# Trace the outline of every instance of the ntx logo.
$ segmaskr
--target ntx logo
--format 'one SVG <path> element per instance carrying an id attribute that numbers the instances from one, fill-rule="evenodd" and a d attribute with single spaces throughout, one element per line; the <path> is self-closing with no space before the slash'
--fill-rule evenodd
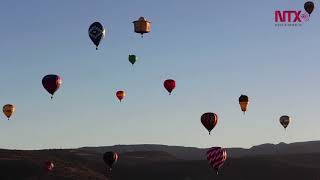
<path id="1" fill-rule="evenodd" d="M 309 1 L 304 4 L 305 13 L 304 11 L 303 14 L 301 10 L 287 10 L 279 11 L 281 10 L 276 10 L 274 16 L 275 14 L 275 26 L 301 26 L 303 21 L 309 21 L 310 16 L 314 9 L 314 3 L 310 1 Z"/>
<path id="2" fill-rule="evenodd" d="M 305 15 L 309 16 L 305 13 L 301 15 L 301 11 L 291 11 L 287 10 L 289 11 L 275 11 L 275 22 L 302 22 L 301 18 L 302 20 L 303 18 L 306 22 L 307 20 Z"/>

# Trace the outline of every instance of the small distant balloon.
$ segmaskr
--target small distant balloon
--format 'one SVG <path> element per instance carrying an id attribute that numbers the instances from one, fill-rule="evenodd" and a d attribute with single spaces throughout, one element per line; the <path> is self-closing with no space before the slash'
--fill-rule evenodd
<path id="1" fill-rule="evenodd" d="M 279 120 L 281 125 L 286 129 L 289 124 L 291 120 L 291 119 L 288 115 L 284 115 L 282 116 L 281 116 Z"/>
<path id="2" fill-rule="evenodd" d="M 105 30 L 103 26 L 100 22 L 93 22 L 95 23 L 91 24 L 88 30 L 88 33 L 90 38 L 96 47 L 96 50 L 98 50 L 98 47 L 101 41 L 105 36 Z"/>
<path id="3" fill-rule="evenodd" d="M 147 18 L 141 17 L 139 19 L 133 22 L 134 26 L 134 32 L 141 34 L 141 36 L 142 38 L 144 33 L 149 33 L 151 29 L 151 22 L 147 20 L 145 19 Z"/>
<path id="4" fill-rule="evenodd" d="M 138 59 L 139 58 L 135 55 L 129 55 L 129 59 L 128 57 L 130 63 L 133 65 L 135 64 L 135 63 Z"/>
<path id="5" fill-rule="evenodd" d="M 309 1 L 305 3 L 304 6 L 305 11 L 310 15 L 311 15 L 312 11 L 313 13 L 314 7 L 314 3 L 311 1 Z"/>
<path id="6" fill-rule="evenodd" d="M 168 79 L 164 81 L 164 86 L 165 88 L 169 93 L 170 96 L 172 92 L 175 88 L 176 86 L 176 84 L 175 80 L 171 79 Z"/>
<path id="7" fill-rule="evenodd" d="M 58 90 L 62 83 L 62 81 L 60 77 L 60 76 L 52 74 L 50 74 L 45 76 L 44 76 L 42 80 L 42 84 L 43 86 L 47 91 L 47 92 L 51 94 L 51 100 L 53 97 L 54 93 Z"/>
<path id="8" fill-rule="evenodd" d="M 3 106 L 3 112 L 6 116 L 8 119 L 8 121 L 14 112 L 15 112 L 16 108 L 14 105 L 10 104 L 7 104 Z"/>
<path id="9" fill-rule="evenodd" d="M 122 100 L 125 96 L 126 95 L 124 91 L 120 90 L 121 91 L 118 91 L 117 90 L 116 95 L 120 102 L 122 101 Z"/>
<path id="10" fill-rule="evenodd" d="M 105 163 L 109 168 L 109 170 L 112 170 L 113 165 L 118 161 L 118 154 L 114 152 L 110 151 L 106 152 L 105 152 L 103 156 L 103 160 Z"/>
<path id="11" fill-rule="evenodd" d="M 44 169 L 48 172 L 53 170 L 54 166 L 53 162 L 51 161 L 46 161 L 44 164 Z"/>
<path id="12" fill-rule="evenodd" d="M 215 169 L 217 174 L 218 174 L 219 169 L 222 167 L 227 158 L 227 154 L 226 150 L 220 147 L 211 147 L 207 152 L 207 159 L 209 163 L 210 166 Z"/>
<path id="13" fill-rule="evenodd" d="M 206 112 L 208 113 L 204 113 L 201 117 L 201 122 L 204 127 L 208 130 L 210 136 L 212 129 L 216 126 L 218 122 L 218 118 L 217 114 L 210 112 Z"/>
<path id="14" fill-rule="evenodd" d="M 239 102 L 241 109 L 243 112 L 244 114 L 246 112 L 248 107 L 249 101 L 249 100 L 248 96 L 244 95 L 241 95 L 239 98 Z"/>

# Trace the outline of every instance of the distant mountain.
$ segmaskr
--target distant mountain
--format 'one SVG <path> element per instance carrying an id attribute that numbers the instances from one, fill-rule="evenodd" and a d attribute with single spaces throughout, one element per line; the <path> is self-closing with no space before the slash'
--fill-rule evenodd
<path id="1" fill-rule="evenodd" d="M 121 153 L 121 158 L 133 159 L 139 161 L 157 162 L 162 161 L 174 161 L 178 160 L 176 157 L 166 152 L 160 151 L 133 151 L 135 152 L 131 152 Z"/>
<path id="2" fill-rule="evenodd" d="M 311 141 L 309 142 L 299 142 L 288 144 L 284 143 L 280 143 L 276 145 L 272 144 L 264 144 L 257 146 L 253 146 L 253 147 L 248 150 L 250 150 L 249 152 L 255 155 L 268 154 L 292 154 L 311 153 L 319 153 L 320 151 L 320 141 Z"/>
<path id="3" fill-rule="evenodd" d="M 121 145 L 106 147 L 88 147 L 76 149 L 34 150 L 25 151 L 21 150 L 0 150 L 0 180 L 105 180 L 197 180 L 210 180 L 214 179 L 225 180 L 268 180 L 272 179 L 276 180 L 281 179 L 285 180 L 320 179 L 320 142 L 314 141 L 288 144 L 282 143 L 276 145 L 272 144 L 264 144 L 247 149 L 235 148 L 228 149 L 229 157 L 217 176 L 204 158 L 205 149 L 186 147 L 158 145 Z M 119 152 L 119 160 L 114 166 L 112 172 L 108 171 L 102 159 L 102 153 L 111 150 Z M 55 166 L 54 170 L 48 173 L 43 170 L 43 164 L 46 160 L 50 160 L 54 162 Z"/>
<path id="4" fill-rule="evenodd" d="M 141 144 L 139 145 L 117 145 L 113 146 L 91 147 L 87 147 L 79 148 L 82 150 L 99 153 L 103 153 L 107 151 L 114 151 L 119 153 L 139 151 L 161 151 L 166 152 L 175 156 L 176 158 L 186 160 L 201 160 L 205 159 L 205 153 L 208 149 L 191 147 L 175 146 L 160 145 L 152 144 Z M 282 154 L 295 154 L 316 153 L 320 152 L 320 141 L 312 141 L 308 142 L 299 142 L 288 144 L 284 143 L 274 144 L 265 144 L 254 146 L 249 149 L 239 148 L 227 148 L 227 152 L 229 157 L 235 158 L 247 156 L 265 155 Z"/>
<path id="5" fill-rule="evenodd" d="M 119 160 L 114 166 L 112 172 L 107 172 L 100 153 L 91 152 L 79 150 L 57 150 L 23 151 L 0 150 L 0 167 L 1 171 L 0 176 L 0 180 L 109 180 L 165 180 L 212 180 L 216 179 L 223 180 L 274 180 L 298 180 L 307 179 L 305 180 L 319 179 L 320 175 L 320 153 L 311 154 L 269 155 L 259 155 L 251 157 L 232 158 L 228 158 L 225 164 L 221 169 L 218 176 L 215 172 L 208 164 L 206 160 L 181 160 L 166 152 L 158 151 L 144 151 L 126 152 L 119 155 Z M 44 161 L 49 159 L 55 163 L 55 169 L 51 172 L 45 172 L 42 167 Z"/>
<path id="6" fill-rule="evenodd" d="M 143 144 L 139 145 L 118 145 L 112 146 L 92 147 L 84 147 L 79 149 L 86 151 L 99 153 L 103 153 L 107 151 L 114 151 L 120 153 L 132 152 L 139 151 L 159 151 L 166 152 L 174 156 L 179 159 L 190 160 L 197 160 L 202 159 L 203 155 L 206 151 L 206 149 L 201 149 L 192 147 L 172 146 L 162 145 L 146 144 Z"/>

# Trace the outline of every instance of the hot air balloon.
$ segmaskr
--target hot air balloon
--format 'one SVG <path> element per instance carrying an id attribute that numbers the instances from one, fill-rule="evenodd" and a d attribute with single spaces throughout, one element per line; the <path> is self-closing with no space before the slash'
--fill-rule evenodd
<path id="1" fill-rule="evenodd" d="M 135 55 L 129 55 L 129 59 L 128 57 L 130 63 L 133 65 L 135 64 L 135 63 L 138 59 L 139 58 Z"/>
<path id="2" fill-rule="evenodd" d="M 105 152 L 104 156 L 103 154 L 103 159 L 105 163 L 109 168 L 109 170 L 113 170 L 112 169 L 113 164 L 117 162 L 118 158 L 118 157 L 117 153 L 109 151 L 110 152 Z"/>
<path id="3" fill-rule="evenodd" d="M 88 33 L 90 38 L 96 47 L 96 51 L 97 50 L 99 45 L 101 41 L 105 36 L 105 30 L 103 26 L 100 22 L 93 22 L 95 23 L 91 24 L 88 30 Z"/>
<path id="4" fill-rule="evenodd" d="M 126 95 L 124 91 L 120 90 L 121 91 L 118 91 L 117 90 L 116 95 L 120 102 L 122 101 L 122 100 L 125 96 Z"/>
<path id="5" fill-rule="evenodd" d="M 305 11 L 310 15 L 308 16 L 310 16 L 314 9 L 314 3 L 311 1 L 309 1 L 305 3 L 304 6 Z"/>
<path id="6" fill-rule="evenodd" d="M 49 161 L 47 161 L 44 163 L 44 167 L 45 171 L 49 171 L 48 172 L 53 170 L 54 166 L 53 162 Z"/>
<path id="7" fill-rule="evenodd" d="M 222 167 L 227 158 L 227 154 L 226 150 L 220 147 L 211 147 L 207 152 L 207 160 L 209 161 L 209 165 L 216 170 L 217 175 L 219 170 Z"/>
<path id="8" fill-rule="evenodd" d="M 210 112 L 206 112 L 208 113 L 204 113 L 201 117 L 201 122 L 205 128 L 209 131 L 209 136 L 211 133 L 212 129 L 216 126 L 218 122 L 218 118 L 217 114 Z"/>
<path id="9" fill-rule="evenodd" d="M 249 100 L 248 96 L 244 95 L 241 95 L 239 98 L 239 102 L 241 109 L 243 111 L 244 115 L 246 111 L 249 103 Z"/>
<path id="10" fill-rule="evenodd" d="M 288 116 L 286 115 L 282 115 L 284 116 L 281 116 L 279 120 L 282 126 L 286 129 L 289 124 L 291 120 L 292 119 Z"/>
<path id="11" fill-rule="evenodd" d="M 3 106 L 3 112 L 6 116 L 8 119 L 9 120 L 12 114 L 15 112 L 16 108 L 14 105 L 10 104 L 7 104 Z"/>
<path id="12" fill-rule="evenodd" d="M 171 92 L 175 89 L 176 85 L 176 84 L 175 80 L 169 79 L 168 79 L 164 81 L 164 85 L 165 89 L 169 92 L 169 95 L 171 95 Z"/>
<path id="13" fill-rule="evenodd" d="M 144 17 L 140 17 L 138 20 L 133 22 L 134 24 L 134 30 L 136 33 L 140 33 L 141 35 L 142 38 L 144 33 L 149 33 L 151 28 L 151 22 L 146 20 Z"/>
<path id="14" fill-rule="evenodd" d="M 42 82 L 43 87 L 52 95 L 51 98 L 52 99 L 55 92 L 58 90 L 62 83 L 62 81 L 60 77 L 58 75 L 50 74 L 51 75 L 47 75 L 43 77 Z"/>

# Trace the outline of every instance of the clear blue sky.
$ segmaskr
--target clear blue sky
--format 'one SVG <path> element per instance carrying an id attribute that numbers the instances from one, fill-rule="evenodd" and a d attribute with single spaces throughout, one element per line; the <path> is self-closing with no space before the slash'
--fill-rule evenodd
<path id="1" fill-rule="evenodd" d="M 272 143 L 317 140 L 320 135 L 319 126 L 320 78 L 319 29 L 320 15 L 315 0 L 316 8 L 310 20 L 301 27 L 285 28 L 274 26 L 274 10 L 303 10 L 303 1 L 266 1 L 245 0 L 219 1 L 205 0 L 197 1 L 175 0 L 151 1 L 143 0 L 127 1 L 93 0 L 89 1 L 67 0 L 51 1 L 31 0 L 25 1 L 3 0 L 0 6 L 0 62 L 1 85 L 0 92 L 0 104 L 13 103 L 18 107 L 10 122 L 3 115 L 0 122 L 0 148 L 23 149 L 62 148 L 123 144 L 137 144 L 144 143 L 207 147 L 211 146 L 244 147 L 265 143 Z M 64 82 L 52 101 L 40 82 L 43 76 L 51 73 L 59 74 Z M 88 26 L 95 21 L 99 21 L 107 28 L 106 36 L 97 52 L 87 34 Z M 143 15 L 152 22 L 152 32 L 141 39 L 138 34 L 133 33 L 133 21 Z M 200 122 L 200 116 L 209 110 L 219 115 L 219 122 L 210 137 Z M 238 98 L 243 93 L 250 97 L 251 103 L 247 114 L 243 116 L 238 103 Z M 170 97 L 163 87 L 163 81 L 168 78 L 176 79 L 177 87 Z M 277 120 L 283 113 L 292 116 L 293 120 L 285 132 Z M 120 89 L 126 90 L 127 96 L 122 104 L 115 97 L 115 92 Z M 127 58 L 130 53 L 139 56 L 139 61 L 132 67 Z"/>

